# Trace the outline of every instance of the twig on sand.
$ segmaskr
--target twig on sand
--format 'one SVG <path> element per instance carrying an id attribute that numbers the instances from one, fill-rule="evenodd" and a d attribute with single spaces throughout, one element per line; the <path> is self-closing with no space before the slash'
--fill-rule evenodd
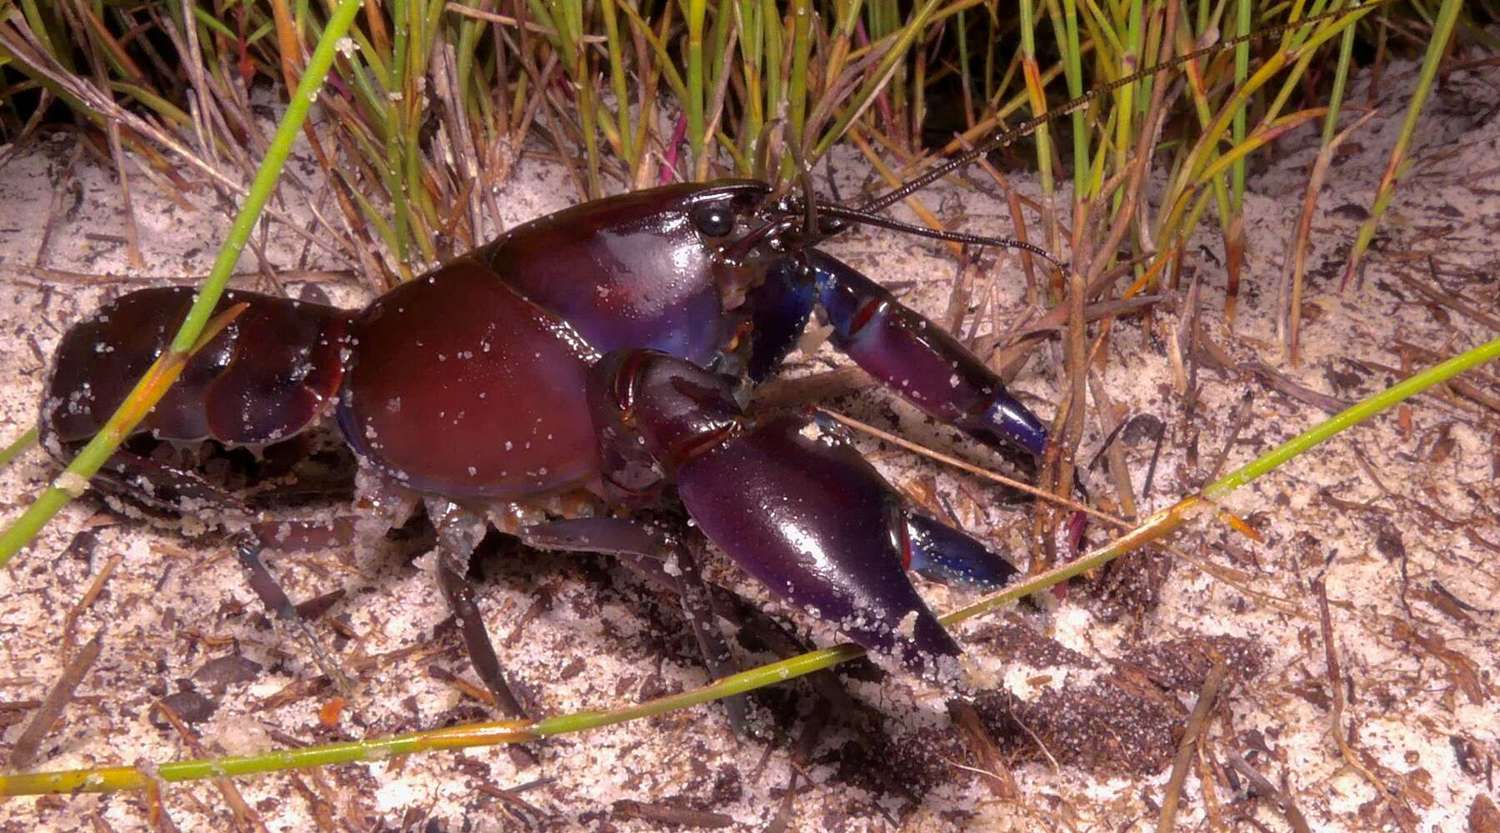
<path id="1" fill-rule="evenodd" d="M 231 778 L 218 776 L 213 782 L 240 823 L 240 827 L 260 833 L 268 833 L 258 814 L 246 802 Z M 166 701 L 158 701 L 152 706 L 164 719 L 174 727 L 193 754 L 203 758 L 207 753 L 196 733 L 191 729 Z"/>
<path id="2" fill-rule="evenodd" d="M 1277 788 L 1273 783 L 1260 773 L 1239 754 L 1231 751 L 1225 758 L 1231 768 L 1249 780 L 1255 793 L 1275 800 L 1294 833 L 1312 833 L 1312 829 L 1306 819 L 1289 794 Z"/>
<path id="3" fill-rule="evenodd" d="M 1397 790 L 1368 765 L 1349 741 L 1343 723 L 1343 713 L 1345 705 L 1345 692 L 1341 669 L 1335 646 L 1327 595 L 1324 581 L 1320 578 L 1312 584 L 1318 600 L 1322 638 L 1324 642 L 1328 680 L 1332 697 L 1331 732 L 1347 765 L 1363 776 L 1387 805 L 1398 826 L 1406 833 L 1414 831 L 1413 821 L 1417 816 Z"/>
<path id="4" fill-rule="evenodd" d="M 976 771 L 981 772 L 984 783 L 997 798 L 1003 801 L 1018 801 L 1021 796 L 1019 786 L 973 706 L 956 698 L 948 704 L 949 713 L 980 766 Z"/>
<path id="5" fill-rule="evenodd" d="M 1252 389 L 1246 389 L 1231 419 L 1231 429 L 1223 447 L 1209 468 L 1204 482 L 1210 482 L 1217 479 L 1232 450 L 1244 428 L 1248 423 L 1250 415 L 1250 408 L 1254 399 Z"/>
<path id="6" fill-rule="evenodd" d="M 1189 770 L 1195 747 L 1207 724 L 1215 701 L 1227 674 L 1227 665 L 1221 661 L 1213 666 L 1206 678 L 1198 700 L 1188 721 L 1174 761 L 1165 793 L 1157 828 L 1158 833 L 1170 833 L 1175 829 L 1176 813 L 1179 805 L 1182 788 Z"/>
<path id="7" fill-rule="evenodd" d="M 1296 382 L 1260 361 L 1251 361 L 1240 365 L 1240 370 L 1259 376 L 1267 386 L 1306 404 L 1319 408 L 1330 413 L 1337 413 L 1347 408 L 1349 403 L 1338 398 L 1321 393 Z"/>
<path id="8" fill-rule="evenodd" d="M 41 743 L 73 698 L 76 688 L 98 657 L 102 646 L 102 634 L 96 634 L 81 650 L 76 658 L 66 665 L 61 675 L 13 747 L 8 766 L 13 770 L 27 770 L 39 750 Z"/>
<path id="9" fill-rule="evenodd" d="M 634 819 L 661 824 L 713 829 L 728 827 L 735 824 L 733 817 L 724 814 L 677 807 L 662 803 L 650 803 L 632 800 L 619 800 L 613 806 L 613 813 L 615 817 L 623 819 Z"/>
<path id="10" fill-rule="evenodd" d="M 1397 276 L 1406 284 L 1432 302 L 1450 309 L 1479 323 L 1492 330 L 1500 330 L 1500 320 L 1486 313 L 1478 308 L 1451 294 L 1440 291 L 1429 286 L 1403 271 L 1398 271 Z M 1428 255 L 1429 271 L 1435 276 L 1439 272 L 1435 257 Z"/>
<path id="11" fill-rule="evenodd" d="M 63 663 L 67 664 L 73 651 L 77 623 L 83 612 L 89 608 L 100 594 L 114 571 L 123 560 L 123 556 L 117 553 L 107 560 L 77 603 L 69 611 L 64 617 L 61 655 Z"/>

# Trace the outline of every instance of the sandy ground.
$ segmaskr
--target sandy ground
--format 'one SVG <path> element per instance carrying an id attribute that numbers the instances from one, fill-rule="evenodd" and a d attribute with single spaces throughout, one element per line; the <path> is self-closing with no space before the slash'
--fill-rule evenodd
<path id="1" fill-rule="evenodd" d="M 1261 531 L 1262 544 L 1206 523 L 1180 537 L 1178 552 L 1111 573 L 1114 591 L 1082 588 L 960 630 L 976 665 L 996 678 L 971 713 L 900 679 L 846 680 L 852 714 L 833 714 L 804 682 L 769 703 L 787 722 L 774 742 L 736 738 L 718 705 L 533 745 L 440 754 L 235 782 L 170 787 L 165 810 L 180 829 L 653 830 L 676 826 L 755 830 L 1154 830 L 1166 793 L 1170 758 L 1216 648 L 1233 668 L 1181 788 L 1178 830 L 1494 831 L 1500 710 L 1496 706 L 1500 532 L 1500 367 L 1469 379 L 1491 406 L 1452 391 L 1426 395 L 1341 437 L 1236 495 L 1229 506 Z M 426 563 L 337 550 L 275 562 L 296 598 L 347 591 L 318 624 L 360 679 L 356 701 L 332 722 L 319 719 L 329 694 L 298 642 L 273 630 L 222 541 L 150 530 L 85 499 L 66 509 L 0 579 L 0 754 L 7 756 L 69 658 L 97 637 L 102 651 L 32 763 L 41 769 L 142 762 L 395 733 L 486 716 L 451 678 L 472 676 Z M 1380 116 L 1352 137 L 1317 202 L 1301 366 L 1282 357 L 1273 325 L 1277 292 L 1317 137 L 1306 128 L 1280 143 L 1277 158 L 1253 178 L 1246 204 L 1249 264 L 1235 326 L 1225 326 L 1220 245 L 1207 234 L 1192 262 L 1202 289 L 1202 331 L 1228 355 L 1229 368 L 1199 359 L 1192 406 L 1175 384 L 1169 346 L 1185 301 L 1174 295 L 1151 316 L 1116 323 L 1101 376 L 1112 411 L 1091 400 L 1085 459 L 1123 419 L 1122 456 L 1143 512 L 1158 508 L 1317 421 L 1324 411 L 1269 384 L 1289 381 L 1333 402 L 1352 402 L 1428 362 L 1496 336 L 1500 304 L 1493 239 L 1500 210 L 1500 72 L 1458 73 L 1430 104 L 1412 167 L 1358 288 L 1339 294 L 1336 278 L 1394 139 L 1415 68 L 1396 67 L 1382 79 Z M 6 442 L 33 423 L 49 353 L 64 329 L 113 294 L 206 271 L 226 223 L 226 208 L 202 189 L 191 205 L 176 205 L 139 176 L 132 181 L 146 269 L 127 267 L 119 192 L 112 175 L 57 137 L 25 150 L 0 169 L 0 432 Z M 610 707 L 703 683 L 679 615 L 603 559 L 528 554 L 485 564 L 479 596 L 504 661 L 536 714 Z M 895 482 L 924 495 L 1000 548 L 1024 554 L 1031 515 L 1000 488 L 861 437 L 859 444 Z M 878 232 L 856 232 L 830 249 L 945 321 L 956 262 L 938 245 Z M 15 799 L 0 805 L 0 831 L 149 828 L 142 796 Z M 832 403 L 842 410 L 998 469 L 1005 466 L 875 390 Z M 1013 256 L 976 278 L 993 300 L 965 318 L 965 331 L 1008 333 L 1037 316 Z M 572 189 L 557 169 L 524 157 L 502 199 L 508 225 L 562 207 Z M 1009 231 L 1005 205 L 987 192 L 942 187 L 926 198 L 976 230 Z M 0 517 L 14 517 L 57 468 L 36 450 L 0 474 Z M 1063 374 L 1056 339 L 1033 352 L 1014 386 L 1047 417 Z M 264 256 L 276 271 L 344 268 L 273 225 Z M 294 292 L 313 282 L 345 304 L 359 303 L 361 290 L 335 273 L 291 271 L 280 278 Z M 971 591 L 921 584 L 936 610 L 973 599 Z M 803 374 L 842 363 L 828 347 L 792 363 Z M 163 698 L 190 723 L 190 740 L 153 708 Z M 713 563 L 711 576 L 761 600 L 729 566 Z M 1343 692 L 1331 689 L 1325 632 L 1342 666 Z M 857 188 L 865 168 L 842 156 L 841 187 Z M 1346 755 L 1330 734 L 1341 698 Z M 1314 580 L 1325 585 L 1330 619 L 1323 627 Z"/>

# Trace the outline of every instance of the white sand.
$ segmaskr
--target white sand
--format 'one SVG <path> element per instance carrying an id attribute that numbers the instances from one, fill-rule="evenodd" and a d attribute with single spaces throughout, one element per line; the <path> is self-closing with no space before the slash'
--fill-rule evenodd
<path id="1" fill-rule="evenodd" d="M 1312 578 L 1325 576 L 1349 698 L 1344 717 L 1364 763 L 1391 771 L 1422 831 L 1460 831 L 1500 749 L 1496 692 L 1500 415 L 1444 393 L 1411 401 L 1409 430 L 1392 414 L 1355 429 L 1236 495 L 1230 504 L 1266 537 L 1259 545 L 1207 524 L 1180 536 L 1182 548 L 1218 568 L 1216 577 L 1177 563 L 1154 612 L 1106 626 L 1078 589 L 1050 613 L 1023 616 L 1101 667 L 1138 644 L 1197 634 L 1245 636 L 1265 651 L 1264 673 L 1227 693 L 1207 734 L 1216 825 L 1208 826 L 1198 766 L 1184 788 L 1178 830 L 1242 829 L 1229 820 L 1247 812 L 1269 830 L 1289 829 L 1270 799 L 1247 800 L 1222 774 L 1227 757 L 1266 744 L 1254 766 L 1289 794 L 1316 831 L 1395 829 L 1372 784 L 1344 762 L 1330 735 L 1327 680 Z M 357 707 L 332 731 L 319 725 L 316 695 L 268 709 L 262 700 L 317 674 L 297 642 L 273 633 L 228 550 L 118 520 L 88 498 L 66 509 L 0 579 L 0 745 L 7 755 L 31 712 L 2 704 L 42 698 L 60 672 L 63 620 L 109 558 L 122 557 L 102 596 L 77 619 L 75 645 L 101 633 L 104 650 L 34 765 L 49 769 L 190 757 L 179 734 L 147 721 L 154 700 L 181 689 L 205 662 L 236 653 L 264 667 L 251 682 L 196 687 L 219 705 L 197 728 L 209 750 L 237 754 L 286 744 L 389 734 L 482 715 L 480 708 L 426 671 L 432 665 L 470 675 L 451 630 L 433 638 L 447 608 L 426 570 L 337 552 L 276 562 L 297 599 L 348 588 L 332 615 L 357 636 L 338 645 L 346 661 L 411 648 L 363 675 Z M 1400 65 L 1382 80 L 1382 114 L 1353 138 L 1318 201 L 1300 369 L 1281 357 L 1273 321 L 1277 289 L 1317 138 L 1307 127 L 1286 139 L 1245 200 L 1249 262 L 1234 330 L 1224 326 L 1222 250 L 1210 228 L 1190 260 L 1203 284 L 1202 325 L 1239 363 L 1257 359 L 1304 386 L 1351 402 L 1397 378 L 1359 368 L 1357 360 L 1399 368 L 1398 340 L 1448 355 L 1497 335 L 1476 319 L 1420 298 L 1402 276 L 1461 295 L 1490 318 L 1500 317 L 1493 220 L 1500 215 L 1496 70 L 1456 73 L 1429 105 L 1412 168 L 1387 219 L 1359 290 L 1338 294 L 1336 276 L 1383 168 L 1416 70 Z M 660 822 L 630 818 L 618 801 L 697 803 L 747 831 L 763 829 L 781 808 L 795 761 L 787 746 L 735 740 L 718 705 L 537 744 L 534 765 L 501 749 L 433 754 L 300 775 L 242 779 L 236 784 L 269 830 L 314 830 L 314 813 L 332 813 L 335 829 L 522 830 L 515 808 L 477 789 L 548 781 L 520 795 L 561 829 L 659 830 Z M 33 424 L 47 356 L 63 330 L 114 292 L 206 271 L 228 219 L 205 187 L 187 212 L 140 179 L 132 181 L 147 269 L 126 268 L 119 196 L 110 171 L 82 160 L 59 192 L 71 148 L 60 138 L 23 151 L 0 171 L 0 441 Z M 491 571 L 480 598 L 506 667 L 545 713 L 609 707 L 704 681 L 683 634 L 661 630 L 676 619 L 642 613 L 642 593 L 603 561 L 544 556 Z M 1053 765 L 1033 753 L 1013 767 L 1022 798 L 1000 801 L 973 771 L 950 767 L 946 784 L 909 796 L 839 773 L 836 752 L 850 734 L 828 730 L 801 771 L 788 830 L 1153 830 L 1167 775 Z M 1196 412 L 1187 420 L 1165 349 L 1181 303 L 1156 313 L 1152 335 L 1135 318 L 1116 324 L 1104 377 L 1115 403 L 1165 420 L 1170 432 L 1145 509 L 1159 508 L 1195 486 L 1223 449 L 1243 391 L 1255 393 L 1248 420 L 1224 466 L 1228 471 L 1323 416 L 1253 379 L 1200 368 Z M 830 249 L 878 279 L 902 285 L 907 301 L 932 316 L 943 316 L 956 266 L 942 247 L 881 232 L 857 232 Z M 1030 515 L 995 502 L 999 492 L 978 480 L 860 440 L 881 467 L 902 485 L 929 478 L 963 521 L 1007 549 L 1022 540 Z M 0 806 L 0 830 L 83 830 L 95 814 L 119 832 L 149 827 L 140 796 L 17 799 Z M 557 169 L 524 158 L 500 201 L 509 225 L 565 205 L 572 185 Z M 926 723 L 951 736 L 939 699 L 892 680 L 848 687 L 892 723 Z M 985 463 L 988 457 L 876 391 L 841 406 L 886 428 L 897 411 L 907 433 Z M 231 811 L 213 784 L 171 787 L 166 806 L 181 829 L 229 829 Z M 13 517 L 58 469 L 37 450 L 0 474 L 0 517 Z M 929 206 L 964 210 L 968 229 L 1008 233 L 1005 205 L 985 195 L 943 187 L 924 196 Z M 1056 342 L 1035 353 L 1014 386 L 1049 418 L 1062 371 Z M 1033 316 L 1013 257 L 994 280 L 1002 329 Z M 274 268 L 299 268 L 302 244 L 273 225 L 266 254 Z M 1124 447 L 1137 494 L 1142 489 L 1153 446 L 1146 441 Z M 923 583 L 935 609 L 951 609 L 972 595 Z M 846 190 L 862 180 L 864 168 L 846 154 L 838 167 Z M 505 637 L 541 597 L 551 601 L 514 642 Z M 65 551 L 85 526 L 98 527 L 92 554 Z M 1109 428 L 1091 419 L 1082 454 L 1092 456 Z M 710 573 L 754 596 L 730 568 L 714 563 Z M 1437 584 L 1474 610 L 1437 607 Z M 1500 399 L 1500 367 L 1474 382 Z M 356 304 L 359 290 L 331 283 L 336 298 Z M 1466 773 L 1454 749 L 1468 742 L 1476 749 Z M 842 362 L 825 346 L 813 366 Z M 310 266 L 342 267 L 314 251 Z M 1196 436 L 1198 467 L 1184 454 Z"/>

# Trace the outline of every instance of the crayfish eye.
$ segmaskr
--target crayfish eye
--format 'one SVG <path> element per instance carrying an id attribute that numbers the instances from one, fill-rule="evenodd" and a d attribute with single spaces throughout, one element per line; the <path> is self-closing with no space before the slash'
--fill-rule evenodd
<path id="1" fill-rule="evenodd" d="M 708 203 L 693 206 L 689 211 L 689 218 L 698 231 L 708 237 L 714 238 L 725 237 L 734 231 L 736 217 L 728 205 L 720 203 Z"/>

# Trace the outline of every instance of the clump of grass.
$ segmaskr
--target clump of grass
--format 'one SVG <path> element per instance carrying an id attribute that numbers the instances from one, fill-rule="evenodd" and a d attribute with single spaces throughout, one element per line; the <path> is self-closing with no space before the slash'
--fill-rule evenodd
<path id="1" fill-rule="evenodd" d="M 322 189 L 286 176 L 282 186 L 313 207 L 321 228 L 300 232 L 359 268 L 377 288 L 387 286 L 493 233 L 500 214 L 494 198 L 527 138 L 540 137 L 573 172 L 581 199 L 665 181 L 736 175 L 785 181 L 794 173 L 789 143 L 810 166 L 847 137 L 905 175 L 928 156 L 983 142 L 1022 112 L 1035 114 L 1222 34 L 1258 31 L 1356 5 L 1345 0 L 1284 4 L 1078 3 L 1074 0 L 1024 0 L 1016 6 L 981 0 L 922 0 L 907 7 L 892 0 L 687 0 L 678 4 L 610 0 L 368 0 L 346 42 L 319 103 L 323 117 L 303 132 L 327 182 Z M 267 142 L 249 104 L 257 88 L 291 89 L 328 17 L 327 4 L 278 0 L 87 5 L 20 0 L 0 15 L 0 138 L 26 139 L 62 105 L 73 112 L 90 149 L 112 160 L 124 185 L 136 174 L 171 184 L 184 164 L 199 169 L 235 199 Z M 1043 124 L 1031 144 L 1046 196 L 1045 239 L 1054 250 L 1123 219 L 1122 252 L 1099 250 L 1108 263 L 1148 255 L 1136 274 L 1159 273 L 1170 283 L 1181 270 L 1182 243 L 1212 206 L 1222 232 L 1233 294 L 1244 255 L 1240 221 L 1246 154 L 1317 112 L 1318 100 L 1287 110 L 1303 90 L 1342 89 L 1356 42 L 1384 44 L 1379 23 L 1329 18 L 1190 64 L 1180 73 L 1143 78 L 1072 114 L 1063 146 Z M 1164 209 L 1149 217 L 1125 186 L 1134 165 L 1172 172 Z M 1432 33 L 1484 37 L 1474 18 L 1486 12 L 1447 0 Z M 1416 35 L 1434 19 L 1428 2 L 1389 0 L 1378 14 Z M 1071 169 L 1073 207 L 1056 208 L 1056 163 Z M 1331 36 L 1349 32 L 1336 51 Z"/>

